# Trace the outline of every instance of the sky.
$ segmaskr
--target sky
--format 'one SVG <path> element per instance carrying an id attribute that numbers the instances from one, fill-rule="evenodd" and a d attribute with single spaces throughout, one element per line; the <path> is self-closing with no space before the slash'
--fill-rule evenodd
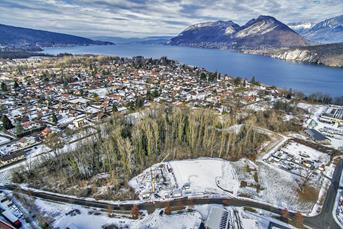
<path id="1" fill-rule="evenodd" d="M 343 14 L 343 0 L 0 0 L 0 24 L 4 24 L 66 33 L 88 37 L 105 36 L 130 37 L 139 37 L 163 35 L 176 35 L 190 25 L 202 22 L 220 20 L 232 20 L 241 25 L 253 18 L 263 15 L 273 16 L 285 23 L 296 22 L 318 22 L 322 20 Z"/>

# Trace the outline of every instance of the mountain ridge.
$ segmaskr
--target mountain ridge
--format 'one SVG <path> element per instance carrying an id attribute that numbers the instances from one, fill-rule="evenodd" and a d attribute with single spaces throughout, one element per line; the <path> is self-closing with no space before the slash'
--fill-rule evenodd
<path id="1" fill-rule="evenodd" d="M 110 42 L 96 41 L 91 39 L 78 36 L 67 34 L 34 29 L 14 26 L 2 24 L 0 24 L 0 44 L 3 46 L 14 47 L 18 48 L 33 47 L 46 47 L 57 46 L 80 45 L 88 45 L 95 44 L 102 45 L 113 44 Z"/>
<path id="2" fill-rule="evenodd" d="M 293 23 L 289 23 L 288 26 L 293 29 L 308 40 L 312 42 L 312 44 L 323 44 L 338 43 L 343 42 L 343 15 L 338 16 L 334 17 L 315 23 L 307 22 Z"/>
<path id="3" fill-rule="evenodd" d="M 198 47 L 211 48 L 245 49 L 258 48 L 275 48 L 299 46 L 303 46 L 307 44 L 306 40 L 299 35 L 285 24 L 270 16 L 261 15 L 258 18 L 249 20 L 245 25 L 240 26 L 232 21 L 219 21 L 195 24 L 188 27 L 170 41 L 169 44 L 174 45 L 178 45 Z"/>
<path id="4" fill-rule="evenodd" d="M 304 32 L 303 36 L 312 41 L 315 42 L 324 44 L 333 43 L 343 42 L 343 15 L 327 19 L 316 24 L 310 29 Z"/>

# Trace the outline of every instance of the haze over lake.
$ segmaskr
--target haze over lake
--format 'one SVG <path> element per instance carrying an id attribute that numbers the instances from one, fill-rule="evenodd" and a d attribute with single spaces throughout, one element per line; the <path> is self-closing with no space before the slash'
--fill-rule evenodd
<path id="1" fill-rule="evenodd" d="M 336 97 L 343 96 L 343 68 L 333 68 L 317 65 L 313 65 L 296 63 L 292 63 L 263 56 L 243 54 L 226 50 L 204 49 L 183 47 L 159 45 L 127 44 L 117 44 L 119 45 L 97 46 L 84 46 L 57 48 L 46 48 L 44 52 L 50 54 L 66 53 L 79 54 L 94 54 L 111 55 L 125 57 L 142 56 L 146 57 L 159 58 L 163 56 L 173 59 L 185 64 L 203 67 L 211 71 L 216 71 L 230 75 L 250 79 L 253 75 L 259 81 L 268 85 L 276 86 L 288 89 L 290 88 L 302 91 L 307 94 L 319 92 Z"/>

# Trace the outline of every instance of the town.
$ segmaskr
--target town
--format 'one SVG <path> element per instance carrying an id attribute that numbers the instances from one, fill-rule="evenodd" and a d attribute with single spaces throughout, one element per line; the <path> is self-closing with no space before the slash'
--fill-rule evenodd
<path id="1" fill-rule="evenodd" d="M 76 56 L 65 54 L 54 57 L 33 57 L 26 59 L 0 60 L 0 181 L 2 190 L 0 194 L 0 224 L 5 228 L 83 228 L 82 217 L 91 217 L 94 228 L 174 228 L 176 220 L 186 228 L 271 228 L 318 227 L 317 222 L 329 211 L 331 215 L 328 223 L 343 226 L 342 178 L 343 132 L 343 107 L 325 102 L 326 96 L 308 97 L 301 93 L 260 84 L 255 78 L 244 79 L 179 63 L 164 57 L 157 59 L 138 57 L 128 58 L 85 55 Z M 56 179 L 62 177 L 61 170 L 65 170 L 63 175 L 72 177 L 67 181 Z M 117 150 L 119 155 L 112 153 L 112 149 Z M 99 156 L 94 159 L 91 152 Z"/>
<path id="2" fill-rule="evenodd" d="M 73 58 L 64 57 L 64 59 L 36 58 L 1 61 L 1 126 L 4 130 L 0 140 L 1 166 L 24 158 L 25 156 L 42 151 L 49 151 L 49 145 L 42 145 L 47 136 L 59 136 L 61 141 L 65 143 L 77 140 L 77 133 L 82 137 L 92 132 L 92 128 L 114 112 L 127 113 L 137 108 L 147 107 L 154 102 L 163 102 L 173 104 L 187 104 L 192 107 L 210 107 L 221 112 L 227 112 L 234 107 L 241 106 L 258 106 L 266 109 L 269 105 L 264 101 L 273 101 L 279 92 L 274 88 L 253 85 L 247 80 L 234 79 L 218 73 L 209 73 L 203 69 L 199 69 L 176 64 L 165 58 L 158 60 L 148 60 L 138 57 L 131 59 L 121 59 L 101 57 L 81 58 L 73 63 Z M 236 91 L 237 85 L 243 85 L 244 90 Z M 147 64 L 142 70 L 138 68 Z"/>

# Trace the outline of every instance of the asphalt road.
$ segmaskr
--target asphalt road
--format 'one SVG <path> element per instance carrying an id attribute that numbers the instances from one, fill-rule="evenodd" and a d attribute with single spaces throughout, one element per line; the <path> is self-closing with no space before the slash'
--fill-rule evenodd
<path id="1" fill-rule="evenodd" d="M 117 211 L 130 211 L 134 205 L 138 205 L 139 209 L 144 209 L 151 213 L 156 209 L 163 208 L 168 205 L 173 206 L 215 204 L 222 204 L 227 206 L 250 207 L 264 210 L 278 214 L 281 214 L 282 209 L 251 200 L 245 200 L 234 198 L 214 198 L 210 197 L 194 198 L 183 198 L 166 201 L 142 202 L 138 204 L 130 203 L 121 203 L 115 204 L 92 200 L 88 200 L 80 198 L 76 198 L 50 193 L 23 189 L 15 185 L 5 185 L 0 187 L 0 189 L 14 191 L 26 194 L 31 196 L 48 200 L 73 204 L 104 209 L 112 208 L 114 212 Z M 304 217 L 304 224 L 312 228 L 325 229 L 336 229 L 340 228 L 335 221 L 333 217 L 332 212 L 335 202 L 336 196 L 343 167 L 343 160 L 340 160 L 334 171 L 333 179 L 327 193 L 321 213 L 319 215 L 312 217 Z M 289 217 L 293 218 L 296 214 L 289 211 Z"/>

